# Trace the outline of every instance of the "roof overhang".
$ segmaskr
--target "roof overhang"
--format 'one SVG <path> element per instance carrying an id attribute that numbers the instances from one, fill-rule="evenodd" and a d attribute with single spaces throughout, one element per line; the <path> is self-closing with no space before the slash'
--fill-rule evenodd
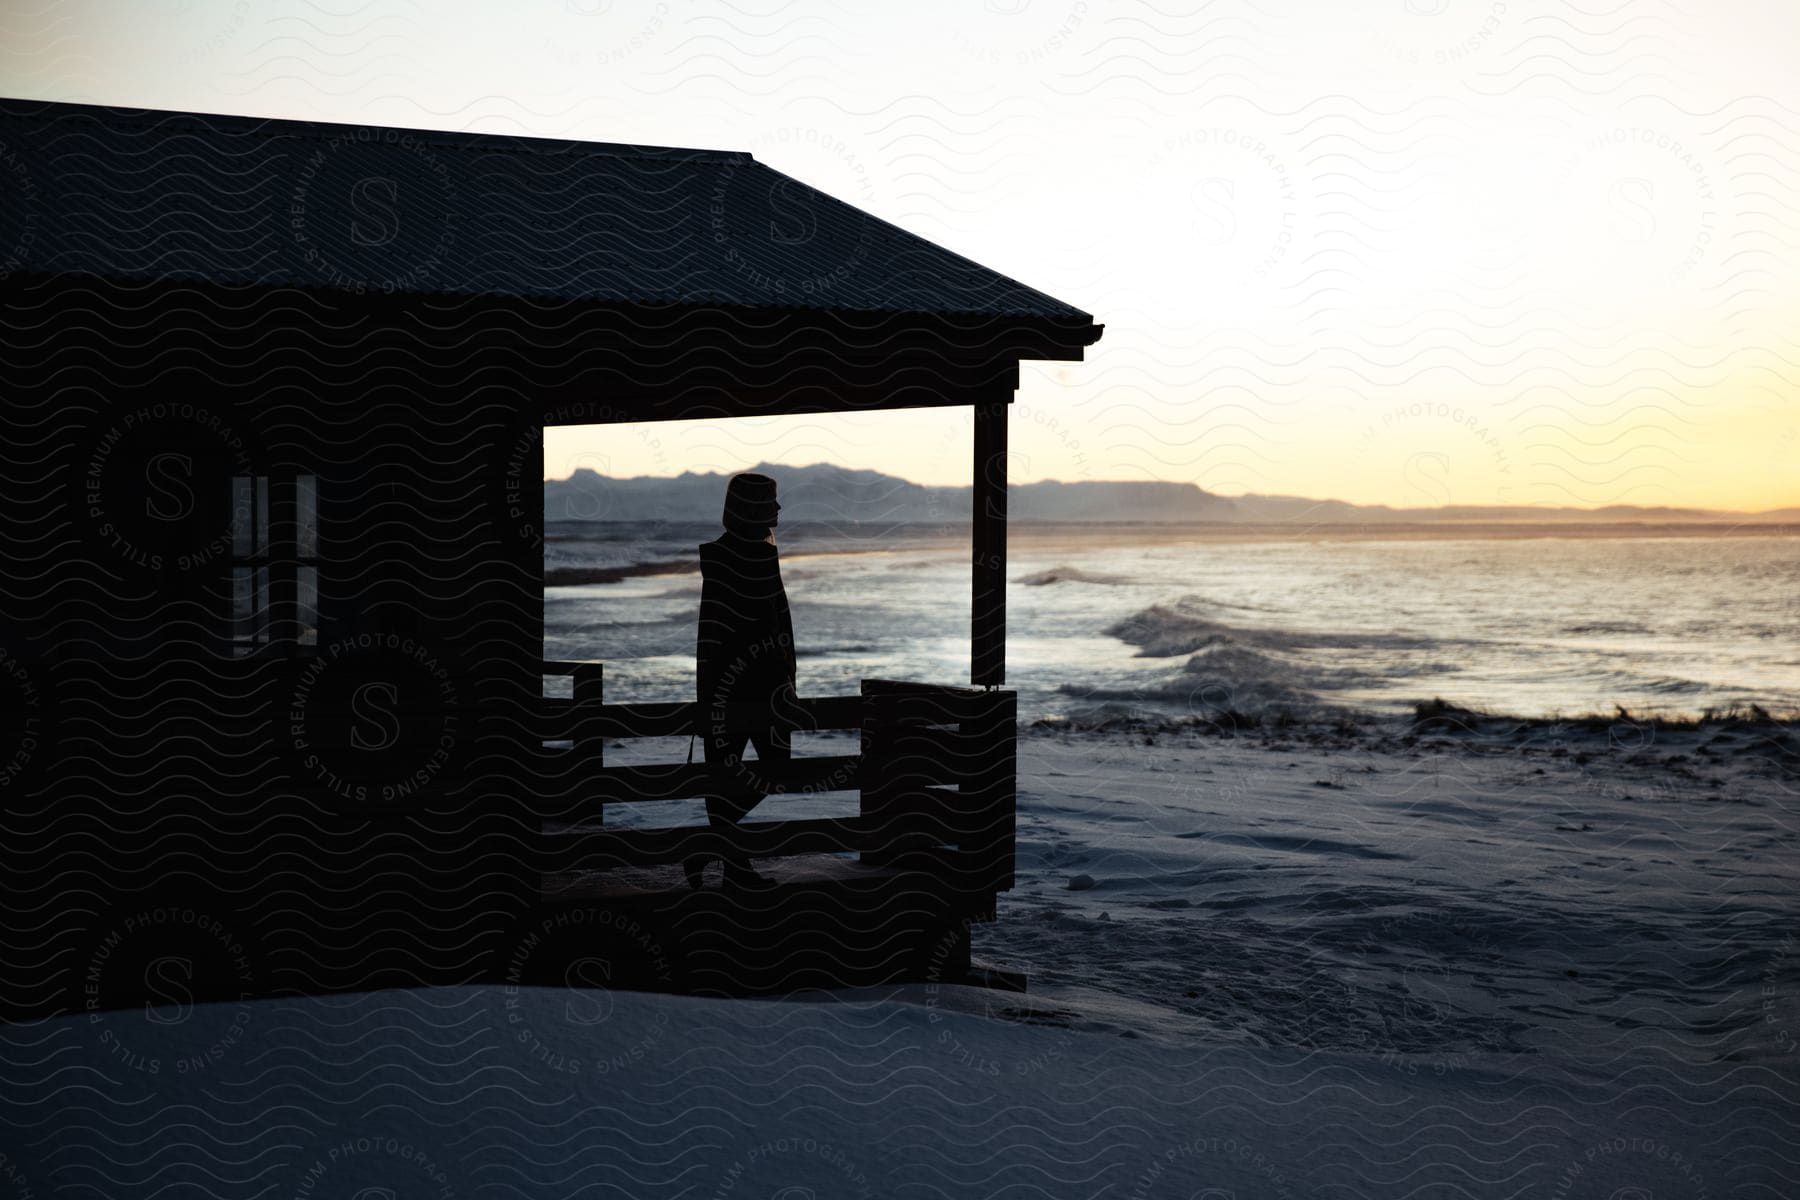
<path id="1" fill-rule="evenodd" d="M 906 349 L 930 329 L 941 355 L 1076 360 L 1103 328 L 1075 308 L 756 162 L 747 154 L 0 99 L 0 137 L 21 180 L 0 212 L 0 252 L 10 248 L 16 275 L 108 280 L 123 287 L 299 290 L 392 298 L 394 309 L 533 307 L 560 316 L 587 308 L 614 312 L 649 339 L 668 326 L 736 331 L 746 356 L 761 355 L 771 337 L 790 351 L 815 336 L 839 339 L 843 359 Z"/>

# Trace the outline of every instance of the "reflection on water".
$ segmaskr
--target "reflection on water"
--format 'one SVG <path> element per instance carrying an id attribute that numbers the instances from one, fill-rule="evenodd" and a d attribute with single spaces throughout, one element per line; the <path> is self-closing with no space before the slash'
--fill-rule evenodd
<path id="1" fill-rule="evenodd" d="M 1019 689 L 1025 717 L 1118 701 L 1166 714 L 1324 704 L 1395 713 L 1428 696 L 1521 716 L 1613 711 L 1684 713 L 1748 702 L 1779 710 L 1800 708 L 1800 539 L 1785 537 L 1528 538 L 1361 541 L 1144 541 L 1047 539 L 1016 536 L 1009 565 L 1008 685 Z M 795 618 L 801 690 L 808 695 L 853 693 L 864 677 L 963 683 L 968 679 L 969 549 L 966 540 L 939 530 L 882 530 L 879 537 L 803 527 L 782 530 L 783 571 Z M 610 697 L 650 700 L 691 698 L 698 574 L 658 574 L 608 584 L 546 588 L 546 657 L 604 660 Z M 695 544 L 717 533 L 703 526 L 553 525 L 547 566 L 617 566 L 693 558 Z"/>

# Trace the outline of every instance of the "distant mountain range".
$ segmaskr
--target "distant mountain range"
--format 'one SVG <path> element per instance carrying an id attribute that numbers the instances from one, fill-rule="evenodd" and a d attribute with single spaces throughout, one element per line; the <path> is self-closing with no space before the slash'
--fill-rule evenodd
<path id="1" fill-rule="evenodd" d="M 1275 495 L 1221 496 L 1191 484 L 1127 481 L 1042 481 L 1009 488 L 1009 516 L 1014 521 L 1280 524 L 1555 523 L 1779 523 L 1800 521 L 1800 507 L 1749 513 L 1697 509 L 1617 505 L 1594 509 L 1522 506 L 1448 506 L 1429 508 L 1398 508 Z M 778 478 L 784 523 L 959 524 L 968 522 L 972 490 L 966 486 L 927 486 L 877 472 L 822 464 L 799 466 L 764 464 L 746 469 Z M 728 473 L 686 473 L 673 477 L 613 478 L 582 468 L 567 479 L 545 481 L 546 520 L 572 520 L 710 522 L 718 519 Z"/>

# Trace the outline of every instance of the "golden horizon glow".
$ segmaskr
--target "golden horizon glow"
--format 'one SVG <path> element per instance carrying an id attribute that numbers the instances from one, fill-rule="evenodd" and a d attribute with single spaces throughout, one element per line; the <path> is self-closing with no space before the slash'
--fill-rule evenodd
<path id="1" fill-rule="evenodd" d="M 1704 492 L 1713 500 L 1680 502 L 1668 499 L 1648 480 L 1637 492 L 1620 486 L 1610 500 L 1586 502 L 1576 490 L 1550 481 L 1531 486 L 1523 459 L 1475 411 L 1451 404 L 1421 401 L 1396 405 L 1369 418 L 1353 415 L 1333 431 L 1342 450 L 1310 465 L 1301 488 L 1220 488 L 1200 480 L 1173 478 L 1162 481 L 1193 484 L 1219 496 L 1284 495 L 1400 509 L 1430 509 L 1450 505 L 1594 509 L 1616 504 L 1752 514 L 1800 507 L 1800 489 L 1787 469 L 1794 449 L 1783 441 L 1783 427 L 1756 424 L 1767 419 L 1754 406 L 1742 410 L 1752 444 L 1761 429 L 1766 448 L 1738 476 Z M 827 464 L 874 471 L 924 485 L 963 486 L 971 482 L 968 410 L 947 408 L 864 413 L 549 428 L 545 434 L 545 481 L 564 480 L 583 467 L 616 478 L 673 478 L 687 472 L 729 474 L 762 463 L 793 467 Z M 1149 475 L 1088 469 L 1078 441 L 1052 412 L 1015 402 L 1010 428 L 1010 484 L 1147 479 Z M 1077 463 L 1074 470 L 1033 471 L 1035 443 L 1047 441 Z M 924 446 L 930 469 L 913 472 L 895 462 L 894 445 Z M 1733 446 L 1729 420 L 1706 432 Z"/>

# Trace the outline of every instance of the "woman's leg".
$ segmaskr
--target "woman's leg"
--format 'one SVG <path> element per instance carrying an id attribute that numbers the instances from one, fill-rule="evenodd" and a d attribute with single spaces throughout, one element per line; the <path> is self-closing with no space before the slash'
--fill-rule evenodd
<path id="1" fill-rule="evenodd" d="M 726 836 L 733 849 L 724 859 L 727 882 L 756 884 L 764 881 L 754 870 L 739 836 L 739 822 L 764 799 L 770 789 L 784 781 L 791 758 L 791 741 L 787 732 L 764 727 L 731 734 L 730 749 L 721 749 L 720 762 L 725 766 L 725 777 L 719 781 L 718 790 L 708 798 L 708 815 L 714 828 Z M 745 739 L 754 745 L 757 757 L 754 766 L 744 762 L 742 756 Z"/>
<path id="2" fill-rule="evenodd" d="M 749 737 L 748 731 L 738 730 L 714 732 L 709 730 L 703 738 L 704 762 L 716 772 L 705 795 L 705 805 L 710 828 L 735 843 L 736 822 L 757 802 L 755 797 L 745 798 L 742 782 L 742 754 Z M 691 855 L 683 864 L 690 887 L 699 888 L 708 855 Z M 721 861 L 728 862 L 739 855 L 720 855 Z"/>
<path id="3" fill-rule="evenodd" d="M 746 745 L 753 736 L 750 730 L 732 730 L 705 738 L 705 762 L 716 771 L 711 789 L 705 798 L 709 818 L 716 827 L 722 824 L 735 824 L 762 798 L 757 793 L 742 757 Z"/>

